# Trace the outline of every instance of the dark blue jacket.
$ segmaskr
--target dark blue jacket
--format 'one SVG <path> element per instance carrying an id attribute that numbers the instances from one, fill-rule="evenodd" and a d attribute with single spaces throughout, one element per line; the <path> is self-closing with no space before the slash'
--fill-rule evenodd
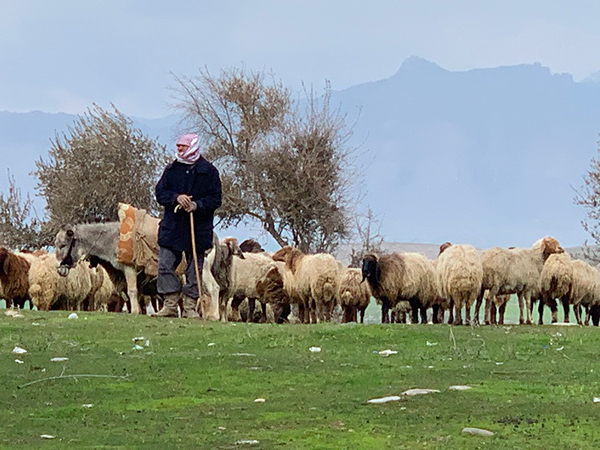
<path id="1" fill-rule="evenodd" d="M 199 160 L 193 165 L 184 164 L 176 160 L 166 167 L 155 189 L 157 201 L 165 208 L 164 215 L 160 223 L 158 237 L 158 245 L 178 251 L 192 251 L 192 246 L 190 228 L 190 214 L 181 208 L 177 212 L 173 211 L 177 205 L 177 197 L 181 194 L 191 195 L 193 201 L 198 205 L 197 209 L 193 212 L 195 229 L 196 250 L 200 253 L 211 247 L 212 243 L 213 221 L 215 210 L 221 206 L 222 197 L 220 177 L 218 171 L 214 166 L 201 156 Z"/>

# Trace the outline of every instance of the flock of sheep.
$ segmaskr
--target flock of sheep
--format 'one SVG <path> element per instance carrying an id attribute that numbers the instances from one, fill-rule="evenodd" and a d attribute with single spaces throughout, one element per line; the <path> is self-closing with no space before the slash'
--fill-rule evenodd
<path id="1" fill-rule="evenodd" d="M 382 322 L 406 322 L 407 314 L 411 323 L 427 323 L 429 309 L 434 323 L 448 322 L 456 325 L 480 322 L 480 307 L 485 303 L 484 324 L 504 323 L 505 306 L 513 293 L 518 297 L 521 323 L 532 324 L 532 307 L 538 301 L 539 321 L 541 325 L 544 305 L 551 308 L 553 322 L 557 321 L 557 300 L 563 304 L 565 322 L 569 322 L 569 308 L 571 304 L 578 323 L 582 325 L 581 308 L 586 309 L 585 324 L 589 323 L 590 315 L 597 326 L 600 307 L 600 272 L 585 261 L 572 259 L 554 238 L 547 237 L 538 241 L 530 248 L 491 248 L 481 252 L 469 245 L 442 244 L 437 260 L 431 260 L 419 253 L 406 252 L 381 255 L 368 254 L 363 257 L 362 268 L 346 268 L 330 254 L 305 254 L 295 248 L 287 246 L 273 253 L 265 252 L 256 241 L 250 239 L 239 244 L 236 238 L 226 238 L 216 244 L 206 257 L 203 271 L 209 271 L 218 286 L 219 319 L 236 321 L 247 320 L 313 323 L 332 320 L 341 311 L 341 322 L 362 321 L 372 295 L 381 306 Z M 127 289 L 121 276 L 96 264 L 92 268 L 88 261 L 82 260 L 64 276 L 59 275 L 57 259 L 54 254 L 43 251 L 32 253 L 14 252 L 0 247 L 0 296 L 8 304 L 22 308 L 27 300 L 39 309 L 72 309 L 121 311 L 127 298 Z M 155 310 L 161 305 L 153 289 L 141 288 L 147 282 L 141 275 L 138 279 L 138 292 L 147 294 Z"/>

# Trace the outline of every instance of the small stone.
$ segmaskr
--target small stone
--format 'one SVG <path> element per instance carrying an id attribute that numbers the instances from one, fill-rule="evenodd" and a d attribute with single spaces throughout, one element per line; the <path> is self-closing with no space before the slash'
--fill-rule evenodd
<path id="1" fill-rule="evenodd" d="M 488 430 L 478 428 L 466 427 L 467 428 L 463 428 L 462 432 L 466 434 L 480 435 L 483 436 L 492 436 L 495 434 L 494 433 Z"/>

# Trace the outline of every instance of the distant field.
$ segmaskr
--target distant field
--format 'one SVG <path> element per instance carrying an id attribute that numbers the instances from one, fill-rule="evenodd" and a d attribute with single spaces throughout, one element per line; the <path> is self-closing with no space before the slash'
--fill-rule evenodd
<path id="1" fill-rule="evenodd" d="M 596 449 L 600 444 L 600 403 L 594 403 L 600 396 L 600 329 L 592 327 L 525 326 L 453 327 L 446 325 L 278 325 L 203 323 L 180 319 L 166 320 L 107 313 L 79 313 L 78 319 L 67 319 L 68 312 L 23 311 L 24 317 L 0 316 L 0 374 L 1 448 L 119 448 L 402 449 Z M 464 427 L 478 427 L 495 433 L 490 437 L 462 434 Z M 441 392 L 412 397 L 400 395 L 411 388 L 435 389 Z M 366 400 L 399 395 L 399 401 L 370 405 Z M 449 390 L 452 385 L 467 385 L 473 388 L 466 391 Z M 383 358 L 378 352 L 388 349 L 399 352 Z M 26 349 L 26 354 L 13 353 L 15 347 Z M 69 359 L 52 362 L 56 357 Z"/>

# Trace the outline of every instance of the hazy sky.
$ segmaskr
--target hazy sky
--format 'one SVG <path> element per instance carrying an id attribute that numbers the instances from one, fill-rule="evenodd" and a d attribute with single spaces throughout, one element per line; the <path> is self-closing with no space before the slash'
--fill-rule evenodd
<path id="1" fill-rule="evenodd" d="M 159 1 L 155 0 L 0 0 L 0 110 L 81 113 L 94 102 L 106 107 L 112 101 L 123 113 L 144 117 L 160 117 L 168 114 L 169 90 L 174 81 L 173 74 L 191 76 L 204 66 L 215 74 L 223 67 L 245 67 L 251 69 L 270 69 L 290 87 L 299 88 L 302 82 L 321 88 L 328 79 L 333 89 L 340 90 L 356 84 L 387 78 L 396 72 L 405 58 L 416 54 L 451 71 L 538 62 L 556 72 L 569 72 L 577 81 L 599 70 L 600 26 L 600 2 L 593 0 L 552 1 L 548 0 L 461 1 L 247 0 L 226 1 L 182 0 Z"/>

